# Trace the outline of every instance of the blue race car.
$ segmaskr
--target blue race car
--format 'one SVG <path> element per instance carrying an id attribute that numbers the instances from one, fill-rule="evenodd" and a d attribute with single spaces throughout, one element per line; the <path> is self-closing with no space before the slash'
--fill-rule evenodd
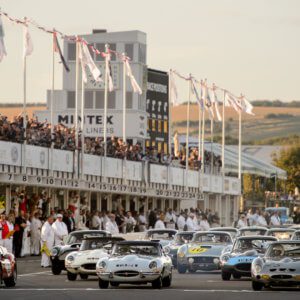
<path id="1" fill-rule="evenodd" d="M 263 256 L 268 246 L 272 242 L 277 241 L 277 238 L 269 236 L 246 236 L 238 237 L 235 241 L 233 246 L 230 252 L 224 253 L 220 256 L 221 274 L 223 280 L 230 280 L 231 274 L 236 280 L 242 277 L 251 277 L 251 263 L 256 257 Z"/>

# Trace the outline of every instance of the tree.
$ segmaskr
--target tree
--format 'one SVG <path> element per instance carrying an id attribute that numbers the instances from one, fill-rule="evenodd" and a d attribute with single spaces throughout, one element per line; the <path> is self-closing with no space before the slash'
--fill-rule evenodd
<path id="1" fill-rule="evenodd" d="M 279 155 L 275 155 L 273 160 L 278 167 L 286 171 L 287 173 L 287 181 L 286 183 L 288 191 L 294 191 L 296 187 L 300 188 L 300 144 L 293 146 L 282 150 Z"/>

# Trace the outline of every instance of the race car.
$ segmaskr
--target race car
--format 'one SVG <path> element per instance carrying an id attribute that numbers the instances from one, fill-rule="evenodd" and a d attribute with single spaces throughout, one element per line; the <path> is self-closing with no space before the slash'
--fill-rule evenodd
<path id="1" fill-rule="evenodd" d="M 274 241 L 277 241 L 277 238 L 269 236 L 243 236 L 236 239 L 232 248 L 231 252 L 222 254 L 220 258 L 221 271 L 221 275 L 223 280 L 230 280 L 231 276 L 236 279 L 243 277 L 251 277 L 251 263 L 256 257 L 264 255 L 265 252 L 269 244 Z"/>
<path id="2" fill-rule="evenodd" d="M 291 240 L 300 240 L 300 230 L 296 230 L 293 234 L 291 238 Z"/>
<path id="3" fill-rule="evenodd" d="M 58 245 L 53 247 L 50 252 L 50 256 L 52 267 L 51 265 L 53 275 L 58 275 L 63 271 L 61 270 L 65 270 L 65 257 L 71 252 L 78 251 L 82 242 L 82 240 L 86 235 L 91 236 L 108 237 L 112 235 L 107 231 L 99 230 L 81 230 L 79 231 L 75 231 L 70 233 L 67 238 L 65 242 L 65 245 Z"/>
<path id="4" fill-rule="evenodd" d="M 259 257 L 253 260 L 251 268 L 252 286 L 253 290 L 258 291 L 265 287 L 300 287 L 300 241 L 279 241 L 271 244 L 263 257 Z"/>
<path id="5" fill-rule="evenodd" d="M 109 256 L 113 246 L 116 242 L 124 240 L 123 238 L 119 237 L 101 237 L 94 236 L 83 238 L 79 251 L 69 253 L 65 259 L 65 267 L 67 271 L 67 279 L 74 282 L 79 274 L 80 278 L 86 280 L 89 275 L 96 275 L 96 263 L 101 257 L 105 257 Z"/>
<path id="6" fill-rule="evenodd" d="M 273 236 L 277 238 L 279 240 L 290 240 L 292 236 L 295 231 L 295 229 L 287 228 L 269 228 L 265 235 L 268 236 Z"/>
<path id="7" fill-rule="evenodd" d="M 13 287 L 16 285 L 17 279 L 17 266 L 16 261 L 14 255 L 8 252 L 6 248 L 0 246 L 0 284 L 5 283 L 3 284 L 7 287 Z"/>
<path id="8" fill-rule="evenodd" d="M 99 278 L 99 288 L 104 289 L 108 288 L 109 284 L 115 288 L 121 284 L 144 284 L 151 283 L 153 288 L 169 287 L 171 285 L 172 277 L 172 263 L 171 258 L 164 253 L 162 247 L 159 242 L 149 241 L 140 241 L 126 241 L 115 243 L 111 256 L 107 256 L 100 259 L 97 263 L 97 274 Z"/>
<path id="9" fill-rule="evenodd" d="M 149 231 L 148 229 L 145 235 L 145 240 L 159 241 L 162 246 L 163 247 L 164 247 L 169 244 L 173 241 L 175 236 L 177 232 L 177 230 L 173 229 L 150 229 Z"/>
<path id="10" fill-rule="evenodd" d="M 177 255 L 177 269 L 180 274 L 184 273 L 188 270 L 191 274 L 199 270 L 203 270 L 207 271 L 218 270 L 220 267 L 219 263 L 220 261 L 219 259 L 224 248 L 233 243 L 232 238 L 230 234 L 226 232 L 212 231 L 208 231 L 204 232 L 196 232 L 193 236 L 193 238 L 189 244 L 182 245 L 178 250 Z"/>
<path id="11" fill-rule="evenodd" d="M 189 243 L 192 239 L 195 232 L 196 231 L 184 231 L 182 232 L 178 232 L 175 236 L 173 241 L 166 246 L 164 248 L 165 253 L 171 257 L 173 265 L 176 269 L 177 265 L 177 252 L 180 246 L 185 245 L 183 244 Z"/>
<path id="12" fill-rule="evenodd" d="M 238 230 L 237 237 L 242 236 L 248 236 L 261 235 L 265 235 L 268 229 L 269 228 L 258 226 L 248 226 L 250 227 L 245 227 L 241 228 Z"/>
<path id="13" fill-rule="evenodd" d="M 222 231 L 230 233 L 233 239 L 233 241 L 236 237 L 238 233 L 238 229 L 233 227 L 212 227 L 214 228 L 210 228 L 209 231 Z"/>

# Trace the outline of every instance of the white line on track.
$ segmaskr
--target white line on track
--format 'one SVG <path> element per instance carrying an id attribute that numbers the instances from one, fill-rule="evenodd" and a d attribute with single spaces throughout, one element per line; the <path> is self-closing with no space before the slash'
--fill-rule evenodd
<path id="1" fill-rule="evenodd" d="M 37 275 L 45 274 L 47 275 L 51 273 L 51 271 L 44 271 L 42 272 L 31 273 L 23 274 L 18 275 L 18 277 L 34 276 Z"/>

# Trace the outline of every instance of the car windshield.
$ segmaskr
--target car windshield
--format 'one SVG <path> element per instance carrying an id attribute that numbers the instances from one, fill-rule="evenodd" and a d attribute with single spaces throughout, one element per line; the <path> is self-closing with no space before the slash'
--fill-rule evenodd
<path id="1" fill-rule="evenodd" d="M 160 250 L 158 246 L 154 245 L 142 245 L 144 244 L 139 245 L 125 244 L 120 244 L 122 245 L 117 245 L 114 247 L 113 254 L 114 255 L 118 256 L 119 255 L 129 255 L 136 254 L 134 255 L 153 256 L 160 256 Z"/>
<path id="2" fill-rule="evenodd" d="M 243 230 L 240 230 L 240 234 L 238 235 L 243 236 L 259 235 L 265 235 L 265 234 L 267 230 L 261 229 L 247 229 Z"/>
<path id="3" fill-rule="evenodd" d="M 146 233 L 146 238 L 157 240 L 173 240 L 176 233 L 175 231 L 150 231 Z"/>
<path id="4" fill-rule="evenodd" d="M 259 252 L 260 253 L 265 253 L 266 250 L 270 242 L 273 242 L 273 240 L 261 239 L 251 239 L 247 238 L 247 239 L 237 239 L 233 247 L 233 252 L 244 252 L 250 250 L 255 250 Z"/>
<path id="5" fill-rule="evenodd" d="M 107 245 L 106 249 L 107 248 L 109 248 L 109 242 L 107 240 L 91 239 L 84 239 L 82 242 L 80 249 L 80 251 L 91 250 L 99 249 L 103 248 L 104 245 Z"/>
<path id="6" fill-rule="evenodd" d="M 276 258 L 282 258 L 287 257 L 300 258 L 300 244 L 298 243 L 284 243 L 282 244 L 275 244 L 270 246 L 266 254 L 267 257 Z"/>
<path id="7" fill-rule="evenodd" d="M 293 236 L 293 240 L 300 240 L 300 230 L 298 233 L 298 231 L 294 233 Z"/>
<path id="8" fill-rule="evenodd" d="M 228 244 L 232 242 L 229 234 L 224 232 L 225 233 L 218 233 L 208 232 L 210 233 L 201 234 L 203 233 L 197 234 L 195 234 L 192 241 L 194 242 L 198 242 L 202 243 L 202 242 L 221 243 L 226 243 Z"/>
<path id="9" fill-rule="evenodd" d="M 293 231 L 272 231 L 267 235 L 272 236 L 276 237 L 279 240 L 290 240 L 293 234 Z"/>
<path id="10" fill-rule="evenodd" d="M 180 233 L 175 236 L 175 243 L 181 245 L 182 245 L 192 240 L 193 238 L 193 233 Z"/>
<path id="11" fill-rule="evenodd" d="M 95 236 L 104 237 L 105 235 L 104 233 L 94 232 L 77 232 L 75 233 L 70 233 L 68 237 L 66 243 L 68 245 L 76 243 L 81 243 L 83 238 L 88 235 L 89 236 Z"/>
<path id="12" fill-rule="evenodd" d="M 215 230 L 211 229 L 210 231 L 220 231 L 229 233 L 232 237 L 233 239 L 237 236 L 237 232 L 236 230 L 226 229 L 221 229 Z"/>

